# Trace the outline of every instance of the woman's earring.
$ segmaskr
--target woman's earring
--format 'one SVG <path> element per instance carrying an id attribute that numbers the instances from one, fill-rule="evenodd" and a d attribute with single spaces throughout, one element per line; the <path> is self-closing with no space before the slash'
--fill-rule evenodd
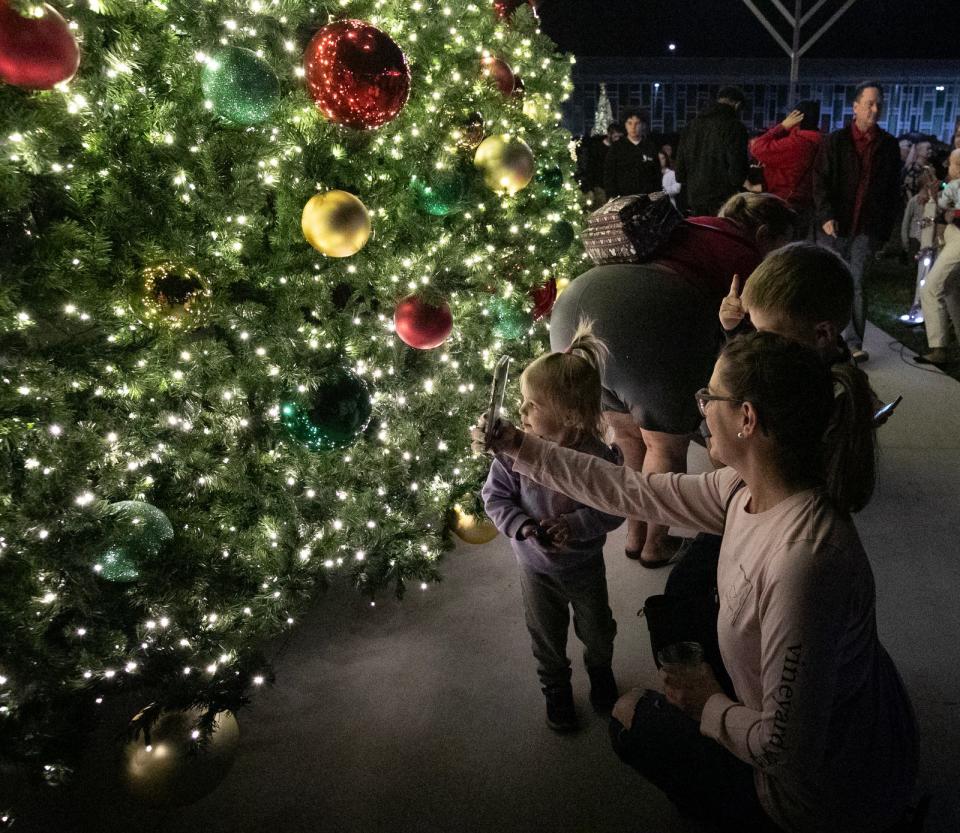
<path id="1" fill-rule="evenodd" d="M 740 432 L 738 432 L 737 437 L 741 439 L 745 438 L 744 437 L 744 435 L 742 431 Z"/>

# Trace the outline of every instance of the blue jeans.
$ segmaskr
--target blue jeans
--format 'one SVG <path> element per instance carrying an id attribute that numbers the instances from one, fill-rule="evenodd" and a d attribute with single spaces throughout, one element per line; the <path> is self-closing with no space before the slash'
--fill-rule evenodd
<path id="1" fill-rule="evenodd" d="M 817 234 L 818 243 L 833 249 L 843 258 L 850 268 L 853 278 L 854 292 L 851 323 L 843 330 L 843 337 L 851 350 L 862 349 L 866 322 L 863 286 L 863 277 L 867 265 L 872 259 L 879 246 L 878 241 L 869 235 L 861 234 L 850 237 L 829 237 L 819 228 Z"/>
<path id="2" fill-rule="evenodd" d="M 596 564 L 564 575 L 554 576 L 527 569 L 520 564 L 520 580 L 524 604 L 525 619 L 532 643 L 533 653 L 538 662 L 538 674 L 543 688 L 554 688 L 567 685 L 571 677 L 570 662 L 565 651 L 569 625 L 569 607 L 573 608 L 574 631 L 584 646 L 584 663 L 588 669 L 611 667 L 614 639 L 617 629 L 609 604 L 604 563 L 601 555 Z"/>

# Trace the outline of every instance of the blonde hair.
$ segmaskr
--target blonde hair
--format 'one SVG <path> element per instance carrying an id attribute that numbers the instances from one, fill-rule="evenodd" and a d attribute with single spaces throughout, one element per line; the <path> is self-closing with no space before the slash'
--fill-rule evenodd
<path id="1" fill-rule="evenodd" d="M 750 236 L 755 236 L 761 229 L 765 229 L 768 237 L 773 239 L 793 235 L 797 218 L 795 213 L 784 200 L 772 194 L 764 193 L 743 192 L 730 197 L 720 209 L 718 216 L 730 220 Z"/>
<path id="2" fill-rule="evenodd" d="M 593 333 L 593 321 L 581 318 L 570 344 L 564 352 L 545 354 L 528 365 L 521 375 L 521 381 L 525 381 L 549 402 L 550 406 L 575 417 L 579 430 L 584 434 L 600 439 L 603 435 L 602 396 L 602 372 L 610 351 L 605 342 Z"/>
<path id="3" fill-rule="evenodd" d="M 751 274 L 745 284 L 741 299 L 747 310 L 756 309 L 777 317 L 782 321 L 805 325 L 815 325 L 823 321 L 830 321 L 840 330 L 850 321 L 853 298 L 853 279 L 848 266 L 834 251 L 808 241 L 800 241 L 786 245 L 769 254 Z"/>

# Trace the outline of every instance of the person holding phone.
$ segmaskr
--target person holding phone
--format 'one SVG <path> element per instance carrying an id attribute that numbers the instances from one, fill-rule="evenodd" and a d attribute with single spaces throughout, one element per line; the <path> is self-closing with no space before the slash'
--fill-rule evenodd
<path id="1" fill-rule="evenodd" d="M 694 397 L 709 427 L 709 452 L 725 467 L 699 475 L 641 473 L 562 447 L 501 421 L 492 444 L 486 444 L 484 425 L 473 430 L 475 449 L 511 459 L 514 472 L 605 512 L 724 534 L 717 575 L 720 604 L 718 631 L 723 663 L 733 681 L 736 697 L 726 695 L 705 663 L 696 674 L 661 673 L 665 694 L 635 689 L 622 697 L 614 708 L 610 731 L 616 753 L 665 793 L 684 814 L 715 823 L 723 831 L 877 833 L 900 822 L 910 801 L 917 770 L 917 730 L 910 700 L 895 666 L 879 640 L 876 623 L 876 592 L 871 566 L 849 514 L 855 506 L 841 487 L 843 473 L 828 470 L 821 441 L 834 412 L 833 376 L 816 352 L 796 341 L 770 332 L 756 332 L 731 340 L 724 348 L 707 383 Z M 873 454 L 872 424 L 860 420 L 848 425 L 845 437 L 862 460 Z M 852 415 L 870 411 L 869 393 L 856 387 Z"/>
<path id="2" fill-rule="evenodd" d="M 611 666 L 616 625 L 609 606 L 603 550 L 607 533 L 622 524 L 623 517 L 598 511 L 556 491 L 543 487 L 514 471 L 511 459 L 498 455 L 493 461 L 482 494 L 487 515 L 511 543 L 519 565 L 524 612 L 546 705 L 546 720 L 549 727 L 560 732 L 576 729 L 577 719 L 571 683 L 571 664 L 566 652 L 570 607 L 573 611 L 575 631 L 584 645 L 584 662 L 591 682 L 590 701 L 598 712 L 609 711 L 619 695 Z M 602 443 L 600 370 L 607 349 L 586 324 L 580 326 L 565 351 L 543 355 L 524 369 L 520 383 L 523 398 L 519 413 L 525 430 L 550 441 L 611 462 L 620 462 L 619 453 Z"/>

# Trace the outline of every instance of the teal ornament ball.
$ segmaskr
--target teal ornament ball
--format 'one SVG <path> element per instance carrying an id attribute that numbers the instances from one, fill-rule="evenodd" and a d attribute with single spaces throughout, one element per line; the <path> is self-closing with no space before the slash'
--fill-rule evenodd
<path id="1" fill-rule="evenodd" d="M 427 177 L 414 176 L 411 181 L 411 187 L 415 195 L 418 207 L 427 214 L 440 217 L 447 216 L 463 209 L 463 201 L 467 191 L 468 181 L 464 171 L 458 168 L 435 172 Z"/>
<path id="2" fill-rule="evenodd" d="M 280 419 L 290 438 L 312 451 L 322 451 L 340 449 L 350 446 L 369 424 L 372 409 L 370 391 L 363 379 L 347 369 L 337 369 L 321 377 L 314 388 L 308 392 L 286 398 L 280 405 Z"/>
<path id="3" fill-rule="evenodd" d="M 98 563 L 100 567 L 99 574 L 108 581 L 127 582 L 135 580 L 139 574 L 139 567 L 144 561 L 154 557 L 174 538 L 174 529 L 166 515 L 156 507 L 143 501 L 119 501 L 109 507 L 110 520 L 109 545 L 101 555 Z"/>
<path id="4" fill-rule="evenodd" d="M 538 174 L 537 179 L 547 191 L 556 192 L 562 188 L 564 179 L 562 170 L 558 167 L 552 167 L 543 170 Z"/>
<path id="5" fill-rule="evenodd" d="M 280 86 L 277 76 L 269 65 L 251 50 L 238 47 L 227 47 L 214 52 L 205 64 L 201 77 L 202 90 L 206 99 L 212 102 L 214 112 L 228 121 L 245 126 L 262 123 L 270 117 L 279 100 Z"/>
<path id="6" fill-rule="evenodd" d="M 530 326 L 530 316 L 523 310 L 506 299 L 497 298 L 489 304 L 493 318 L 493 332 L 496 337 L 504 341 L 518 341 L 526 336 Z"/>
<path id="7" fill-rule="evenodd" d="M 573 225 L 564 219 L 553 224 L 550 229 L 548 236 L 552 246 L 559 250 L 566 250 L 572 245 L 576 237 L 576 233 Z"/>

